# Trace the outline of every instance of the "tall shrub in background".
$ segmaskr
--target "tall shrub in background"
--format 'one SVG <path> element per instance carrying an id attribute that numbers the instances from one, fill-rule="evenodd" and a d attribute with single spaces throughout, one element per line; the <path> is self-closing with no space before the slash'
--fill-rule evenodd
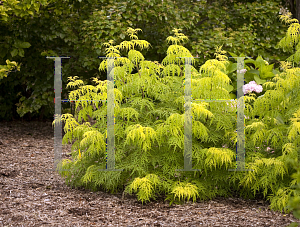
<path id="1" fill-rule="evenodd" d="M 249 56 L 263 55 L 268 61 L 285 59 L 285 52 L 275 48 L 275 44 L 282 38 L 285 25 L 279 23 L 277 16 L 280 9 L 280 0 L 246 2 L 241 0 L 229 1 L 195 1 L 153 0 L 149 1 L 139 0 L 126 1 L 122 0 L 90 0 L 86 1 L 78 0 L 25 0 L 21 1 L 11 0 L 5 0 L 0 2 L 0 65 L 7 67 L 6 60 L 15 61 L 22 65 L 20 72 L 16 71 L 0 81 L 0 86 L 4 88 L 0 90 L 0 120 L 9 120 L 22 117 L 28 119 L 37 117 L 51 119 L 54 113 L 53 73 L 53 59 L 46 60 L 45 56 L 70 56 L 70 59 L 62 59 L 62 81 L 63 85 L 62 98 L 66 99 L 66 94 L 70 91 L 65 88 L 68 75 L 77 76 L 86 83 L 93 76 L 104 80 L 106 76 L 104 72 L 99 73 L 98 68 L 100 61 L 99 56 L 104 56 L 106 50 L 100 45 L 112 39 L 117 43 L 123 41 L 128 26 L 141 28 L 143 32 L 139 37 L 150 42 L 154 47 L 147 51 L 148 60 L 161 62 L 168 47 L 164 40 L 172 31 L 173 26 L 183 28 L 183 33 L 189 37 L 190 42 L 185 45 L 194 55 L 198 54 L 200 58 L 194 67 L 201 65 L 214 54 L 214 46 L 223 44 L 223 49 L 239 54 L 244 53 Z M 68 107 L 68 103 L 62 103 L 62 109 Z M 147 52 L 140 51 L 144 56 Z M 7 74 L 0 73 L 0 77 Z"/>

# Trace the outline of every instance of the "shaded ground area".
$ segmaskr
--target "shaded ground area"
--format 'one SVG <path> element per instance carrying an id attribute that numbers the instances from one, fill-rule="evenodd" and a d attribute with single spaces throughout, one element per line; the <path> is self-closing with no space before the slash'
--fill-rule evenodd
<path id="1" fill-rule="evenodd" d="M 268 210 L 268 204 L 262 201 L 253 201 L 234 198 L 217 198 L 211 201 L 199 202 L 194 204 L 190 203 L 183 205 L 173 205 L 169 207 L 168 203 L 162 200 L 144 205 L 137 201 L 135 196 L 126 196 L 122 201 L 122 193 L 113 195 L 102 192 L 92 192 L 81 189 L 72 189 L 66 186 L 63 179 L 56 173 L 45 170 L 52 168 L 54 155 L 53 146 L 53 129 L 50 122 L 9 122 L 0 124 L 0 226 L 127 226 L 215 226 L 245 226 L 278 226 L 282 227 L 294 222 L 300 221 L 294 218 L 292 214 L 284 214 Z M 70 152 L 70 146 L 63 147 L 64 154 Z"/>

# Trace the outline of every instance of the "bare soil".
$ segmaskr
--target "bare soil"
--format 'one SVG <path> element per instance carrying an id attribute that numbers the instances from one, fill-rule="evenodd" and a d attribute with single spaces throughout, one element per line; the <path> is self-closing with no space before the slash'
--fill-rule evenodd
<path id="1" fill-rule="evenodd" d="M 73 189 L 68 187 L 58 173 L 46 170 L 52 168 L 54 156 L 53 140 L 54 132 L 50 122 L 1 122 L 0 127 L 0 226 L 127 226 L 214 226 L 231 226 L 257 226 L 261 227 L 268 226 L 280 227 L 287 226 L 292 222 L 300 222 L 290 214 L 271 211 L 268 207 L 269 204 L 263 201 L 245 200 L 238 198 L 217 198 L 210 201 L 198 201 L 194 204 L 190 202 L 183 205 L 174 205 L 170 207 L 168 203 L 161 200 L 151 202 L 143 205 L 137 201 L 136 196 L 126 196 L 122 200 L 122 193 L 113 195 L 103 192 L 92 192 L 82 189 Z M 70 145 L 62 148 L 64 153 L 70 152 Z"/>

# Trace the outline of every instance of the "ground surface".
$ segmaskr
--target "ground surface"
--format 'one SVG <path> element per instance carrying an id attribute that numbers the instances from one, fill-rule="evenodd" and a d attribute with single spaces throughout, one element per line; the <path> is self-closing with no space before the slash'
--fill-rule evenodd
<path id="1" fill-rule="evenodd" d="M 0 124 L 0 226 L 127 226 L 214 226 L 244 226 L 274 226 L 283 227 L 297 221 L 291 214 L 284 215 L 279 212 L 270 211 L 267 204 L 261 201 L 251 201 L 234 198 L 230 199 L 219 198 L 209 201 L 169 206 L 167 202 L 159 201 L 143 205 L 138 202 L 135 196 L 127 196 L 122 200 L 122 194 L 113 195 L 102 192 L 93 192 L 68 188 L 61 177 L 56 173 L 45 170 L 52 168 L 54 155 L 53 146 L 53 129 L 50 122 L 9 122 Z M 62 152 L 70 152 L 67 146 Z"/>

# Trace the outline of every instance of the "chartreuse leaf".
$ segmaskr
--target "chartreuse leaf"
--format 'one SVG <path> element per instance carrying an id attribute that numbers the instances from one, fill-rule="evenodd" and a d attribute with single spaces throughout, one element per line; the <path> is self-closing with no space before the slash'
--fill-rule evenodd
<path id="1" fill-rule="evenodd" d="M 228 51 L 229 54 L 233 57 L 239 57 L 237 55 L 233 53 Z"/>
<path id="2" fill-rule="evenodd" d="M 251 63 L 255 64 L 255 60 L 251 59 L 248 59 L 243 62 L 245 63 Z"/>
<path id="3" fill-rule="evenodd" d="M 263 84 L 267 81 L 262 79 L 258 76 L 256 75 L 255 75 L 254 78 L 257 84 Z"/>
<path id="4" fill-rule="evenodd" d="M 233 91 L 234 87 L 232 85 L 228 85 L 228 86 L 224 88 L 229 92 Z"/>
<path id="5" fill-rule="evenodd" d="M 270 65 L 264 65 L 259 69 L 261 77 L 260 75 L 260 77 L 264 79 L 266 78 L 273 77 L 274 77 L 274 74 L 272 72 L 274 64 Z"/>
<path id="6" fill-rule="evenodd" d="M 255 62 L 256 63 L 254 63 L 256 68 L 263 68 L 261 67 L 265 66 L 265 62 L 261 56 L 258 56 Z"/>
<path id="7" fill-rule="evenodd" d="M 264 76 L 264 78 L 273 78 L 275 76 L 273 72 L 267 72 Z"/>

